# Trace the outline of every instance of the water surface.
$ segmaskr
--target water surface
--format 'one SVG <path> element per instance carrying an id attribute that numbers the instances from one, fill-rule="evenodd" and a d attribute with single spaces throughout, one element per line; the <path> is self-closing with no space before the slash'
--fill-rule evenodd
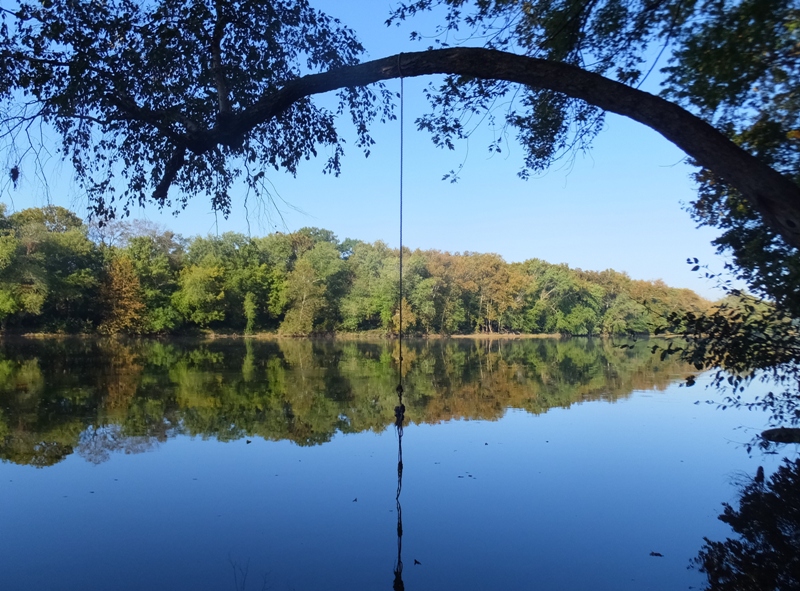
<path id="1" fill-rule="evenodd" d="M 687 589 L 703 587 L 704 575 L 687 567 L 706 537 L 720 539 L 731 533 L 717 518 L 723 502 L 734 502 L 736 475 L 774 468 L 780 458 L 748 457 L 742 447 L 765 424 L 761 415 L 695 403 L 715 395 L 699 387 L 679 387 L 689 369 L 650 354 L 651 341 L 622 350 L 610 342 L 571 339 L 500 342 L 446 341 L 410 343 L 403 352 L 404 418 L 402 433 L 402 538 L 398 540 L 398 430 L 394 427 L 399 365 L 396 343 L 313 341 L 245 342 L 241 341 L 179 342 L 19 341 L 5 343 L 0 351 L 0 589 L 84 590 L 371 589 Z"/>

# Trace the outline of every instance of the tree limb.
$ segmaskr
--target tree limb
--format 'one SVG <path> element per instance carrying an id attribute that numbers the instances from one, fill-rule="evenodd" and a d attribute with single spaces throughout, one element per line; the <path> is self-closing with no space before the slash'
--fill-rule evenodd
<path id="1" fill-rule="evenodd" d="M 204 142 L 235 146 L 255 127 L 281 114 L 302 98 L 342 88 L 366 85 L 393 78 L 443 74 L 473 78 L 501 80 L 554 91 L 585 101 L 604 110 L 628 117 L 653 129 L 680 148 L 698 164 L 710 170 L 742 193 L 770 226 L 792 245 L 800 249 L 800 188 L 792 181 L 736 145 L 712 126 L 674 103 L 570 65 L 483 48 L 452 48 L 400 54 L 319 74 L 308 75 L 288 82 L 283 88 L 264 97 L 250 108 L 232 115 L 228 124 L 205 135 Z"/>
<path id="2" fill-rule="evenodd" d="M 185 162 L 186 150 L 185 146 L 177 146 L 170 159 L 166 163 L 162 177 L 155 189 L 153 194 L 153 198 L 161 207 L 166 201 L 169 188 L 175 180 Z"/>
<path id="3" fill-rule="evenodd" d="M 227 19 L 224 13 L 224 3 L 220 0 L 216 0 L 215 4 L 216 12 L 216 20 L 211 40 L 212 68 L 218 95 L 219 112 L 221 116 L 226 117 L 231 110 L 227 85 L 225 80 L 224 67 L 222 59 L 222 41 L 227 23 Z"/>

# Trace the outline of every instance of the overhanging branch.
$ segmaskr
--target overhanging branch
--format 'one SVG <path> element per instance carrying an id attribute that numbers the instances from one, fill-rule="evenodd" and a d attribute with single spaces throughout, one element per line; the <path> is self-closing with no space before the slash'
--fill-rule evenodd
<path id="1" fill-rule="evenodd" d="M 209 138 L 216 144 L 236 145 L 255 127 L 282 113 L 302 98 L 342 88 L 365 85 L 402 76 L 411 77 L 439 74 L 508 81 L 535 88 L 552 90 L 594 105 L 604 110 L 628 117 L 653 129 L 680 148 L 700 165 L 712 171 L 743 194 L 769 225 L 794 246 L 800 248 L 800 186 L 740 148 L 709 124 L 674 103 L 573 66 L 484 48 L 452 48 L 401 54 L 290 81 L 280 90 L 265 96 L 253 106 L 232 116 L 224 129 L 215 129 Z"/>

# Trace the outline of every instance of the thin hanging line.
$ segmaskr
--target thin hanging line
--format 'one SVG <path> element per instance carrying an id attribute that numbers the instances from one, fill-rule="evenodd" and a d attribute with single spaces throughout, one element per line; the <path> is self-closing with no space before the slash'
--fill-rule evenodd
<path id="1" fill-rule="evenodd" d="M 399 240 L 400 244 L 399 263 L 400 278 L 399 281 L 399 327 L 398 332 L 399 354 L 399 362 L 400 372 L 397 390 L 402 402 L 402 373 L 403 351 L 402 347 L 403 327 L 403 189 L 404 147 L 404 81 L 400 67 L 400 57 L 398 54 L 398 69 L 400 72 L 400 179 L 399 186 L 400 190 L 399 201 Z"/>
<path id="2" fill-rule="evenodd" d="M 400 67 L 400 58 L 398 54 L 398 71 L 400 79 L 400 197 L 399 233 L 400 241 L 399 268 L 400 272 L 399 289 L 400 300 L 398 337 L 399 351 L 398 385 L 396 390 L 398 395 L 398 404 L 395 408 L 395 426 L 397 431 L 398 443 L 397 479 L 396 500 L 397 522 L 397 558 L 395 563 L 393 591 L 404 591 L 402 553 L 402 538 L 403 534 L 402 513 L 400 498 L 402 489 L 403 467 L 402 442 L 405 407 L 403 403 L 402 367 L 403 357 L 402 351 L 403 313 L 403 187 L 404 119 L 404 99 L 402 71 Z"/>

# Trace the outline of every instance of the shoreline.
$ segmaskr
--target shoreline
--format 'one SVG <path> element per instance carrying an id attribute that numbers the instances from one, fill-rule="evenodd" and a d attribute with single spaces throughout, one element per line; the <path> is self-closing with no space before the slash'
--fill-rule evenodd
<path id="1" fill-rule="evenodd" d="M 263 332 L 250 334 L 227 332 L 203 331 L 198 333 L 137 335 L 123 334 L 77 333 L 0 333 L 0 338 L 7 339 L 19 338 L 24 339 L 115 339 L 130 340 L 141 339 L 164 340 L 212 340 L 231 339 L 254 340 L 288 340 L 305 339 L 355 341 L 397 341 L 397 336 L 375 331 L 358 333 L 345 332 L 339 333 L 302 335 L 283 335 L 272 332 Z M 569 335 L 557 333 L 526 333 L 522 334 L 504 333 L 473 333 L 467 334 L 441 335 L 437 334 L 423 335 L 405 335 L 404 340 L 480 340 L 484 341 L 507 340 L 566 339 L 576 338 L 593 339 L 606 339 L 619 338 L 630 339 L 673 338 L 680 335 L 667 334 L 657 335 L 640 334 L 636 335 L 612 335 L 608 334 L 588 335 Z"/>

